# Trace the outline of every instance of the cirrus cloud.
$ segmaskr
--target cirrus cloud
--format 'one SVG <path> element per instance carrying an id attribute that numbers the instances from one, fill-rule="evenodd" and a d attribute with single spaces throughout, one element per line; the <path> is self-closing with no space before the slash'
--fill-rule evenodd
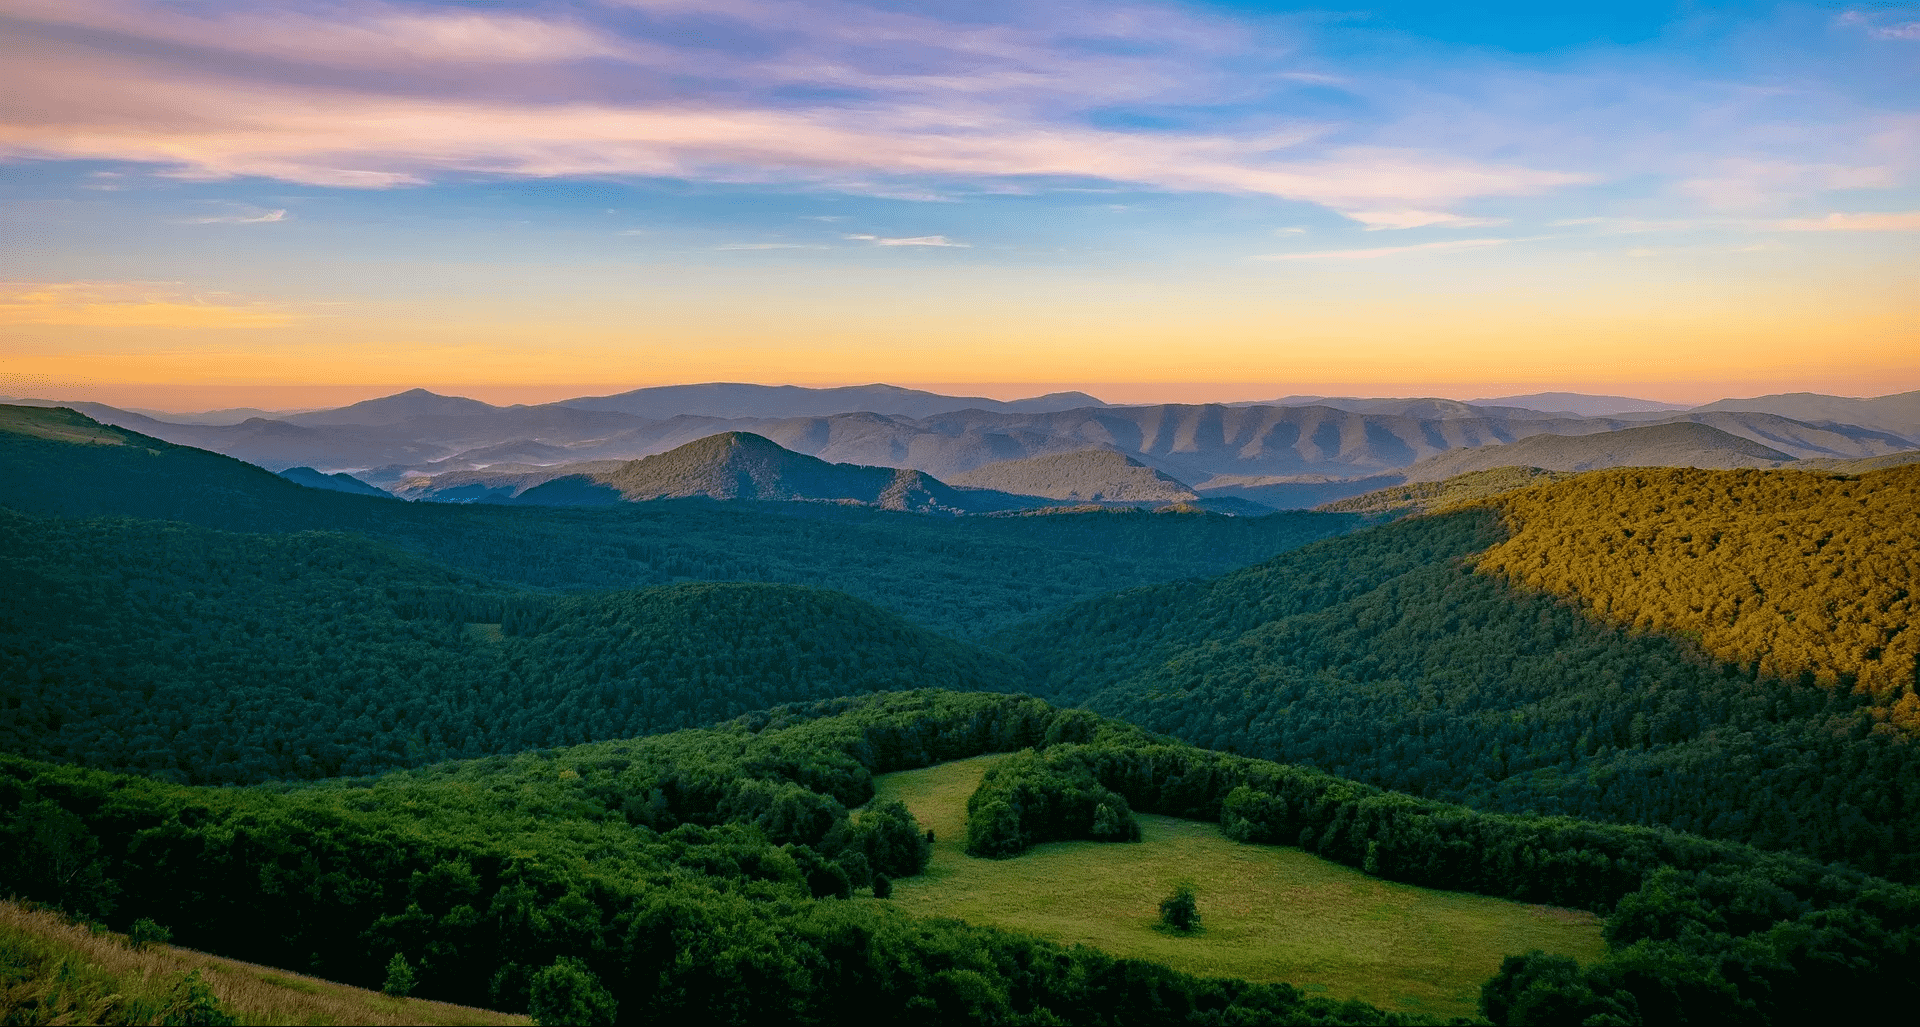
<path id="1" fill-rule="evenodd" d="M 997 20 L 946 18 L 837 0 L 614 4 L 506 13 L 369 3 L 293 3 L 268 9 L 217 2 L 185 8 L 140 0 L 0 0 L 30 46 L 0 72 L 0 159 L 123 161 L 156 165 L 179 177 L 214 180 L 250 176 L 341 188 L 395 188 L 467 175 L 534 177 L 663 177 L 810 187 L 941 198 L 940 182 L 1108 180 L 1151 189 L 1267 195 L 1359 211 L 1536 193 L 1590 180 L 1590 175 L 1373 140 L 1334 141 L 1328 124 L 1250 110 L 1221 123 L 1193 116 L 1184 127 L 1121 128 L 1093 115 L 1119 104 L 1161 109 L 1257 99 L 1269 90 L 1327 78 L 1287 66 L 1287 47 L 1236 23 L 1167 5 L 1087 2 L 997 7 Z"/>

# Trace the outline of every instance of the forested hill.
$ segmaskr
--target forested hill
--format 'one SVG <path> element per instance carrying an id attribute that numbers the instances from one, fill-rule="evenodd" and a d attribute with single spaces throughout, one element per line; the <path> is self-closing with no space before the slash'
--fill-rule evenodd
<path id="1" fill-rule="evenodd" d="M 1479 567 L 1535 589 L 1578 598 L 1594 615 L 1635 629 L 1695 636 L 1716 659 L 1741 665 L 1748 674 L 1865 691 L 1888 729 L 1920 735 L 1920 699 L 1916 660 L 1920 653 L 1920 601 L 1912 594 L 1920 579 L 1920 466 L 1903 466 L 1854 478 L 1798 473 L 1716 472 L 1687 469 L 1612 471 L 1518 492 L 1497 502 L 1512 535 L 1480 558 Z"/>
<path id="2" fill-rule="evenodd" d="M 143 918 L 169 926 L 181 944 L 374 987 L 397 957 L 414 973 L 419 995 L 519 1011 L 562 971 L 600 1022 L 741 1023 L 1342 1024 L 1407 1022 L 1407 1017 L 1283 985 L 1194 977 L 1153 964 L 948 920 L 916 920 L 882 900 L 887 880 L 921 873 L 930 852 L 905 805 L 874 801 L 873 775 L 993 752 L 1018 751 L 969 798 L 969 841 L 1004 843 L 1008 857 L 1037 840 L 1098 837 L 1116 807 L 1217 822 L 1238 843 L 1295 845 L 1374 877 L 1606 913 L 1607 955 L 1587 966 L 1539 953 L 1512 955 L 1482 991 L 1482 1008 L 1495 1023 L 1804 1023 L 1830 1010 L 1837 997 L 1869 1015 L 1897 1016 L 1917 982 L 1911 953 L 1920 942 L 1920 893 L 1851 870 L 1672 832 L 1530 816 L 1492 815 L 1385 792 L 1309 770 L 1175 745 L 1130 726 L 1018 696 L 916 692 L 780 708 L 702 730 L 436 766 L 369 779 L 249 788 L 196 788 L 0 757 L 0 888 L 124 928 Z"/>
<path id="3" fill-rule="evenodd" d="M 1497 505 L 1409 519 L 1316 544 L 1218 579 L 1145 587 L 1085 602 L 1001 634 L 995 641 L 1027 662 L 1045 695 L 1076 701 L 1200 744 L 1312 765 L 1395 789 L 1501 809 L 1540 810 L 1667 826 L 1840 859 L 1912 880 L 1920 873 L 1920 747 L 1876 724 L 1899 719 L 1904 693 L 1821 686 L 1819 676 L 1847 674 L 1848 660 L 1890 671 L 1904 650 L 1904 596 L 1915 588 L 1912 530 L 1913 471 L 1896 468 L 1851 481 L 1786 471 L 1605 472 L 1513 494 L 1520 535 L 1510 551 Z M 1476 570 L 1490 549 L 1522 572 L 1534 567 L 1559 528 L 1532 499 L 1549 488 L 1569 497 L 1596 490 L 1588 511 L 1605 510 L 1610 483 L 1646 482 L 1647 501 L 1606 522 L 1615 543 L 1665 525 L 1695 487 L 1694 506 L 1740 480 L 1744 523 L 1697 531 L 1690 542 L 1666 527 L 1658 552 L 1703 550 L 1716 529 L 1723 539 L 1716 561 L 1735 560 L 1767 592 L 1768 604 L 1709 602 L 1735 564 L 1703 563 L 1694 583 L 1683 567 L 1664 577 L 1672 592 L 1632 589 L 1634 564 L 1620 554 L 1601 565 L 1606 535 L 1581 535 L 1595 557 L 1569 561 L 1583 583 L 1602 565 L 1616 576 L 1579 587 L 1613 603 L 1605 620 L 1553 593 Z M 1812 675 L 1781 675 L 1753 660 L 1728 665 L 1702 649 L 1677 613 L 1659 613 L 1668 597 L 1690 617 L 1737 615 L 1727 637 L 1766 636 L 1766 626 L 1814 619 L 1824 645 L 1795 652 Z M 1786 494 L 1860 509 L 1822 521 Z M 1789 588 L 1810 564 L 1826 587 Z M 1852 556 L 1821 563 L 1825 550 Z M 1826 606 L 1839 593 L 1857 600 Z"/>
<path id="4" fill-rule="evenodd" d="M 113 515 L 168 519 L 231 530 L 270 533 L 305 530 L 347 531 L 392 543 L 440 564 L 491 579 L 547 589 L 634 588 L 694 579 L 779 582 L 835 589 L 870 601 L 951 636 L 974 637 L 1088 596 L 1141 584 L 1223 572 L 1358 525 L 1354 515 L 1296 512 L 1254 517 L 1101 511 L 1028 517 L 975 517 L 935 520 L 920 515 L 818 503 L 726 503 L 691 499 L 585 508 L 420 504 L 306 488 L 238 460 L 108 427 L 66 410 L 0 406 L 0 506 L 35 514 L 77 517 Z"/>
<path id="5" fill-rule="evenodd" d="M 829 462 L 786 449 L 753 432 L 729 431 L 694 440 L 669 451 L 630 461 L 601 461 L 536 468 L 462 470 L 406 480 L 395 492 L 414 499 L 495 502 L 556 506 L 598 505 L 693 497 L 734 500 L 839 502 L 873 506 L 885 509 L 950 514 L 1026 509 L 1046 505 L 1031 496 L 1016 496 L 981 488 L 953 488 L 917 470 Z"/>
<path id="6" fill-rule="evenodd" d="M 557 596 L 492 585 L 365 539 L 334 533 L 246 535 L 159 521 L 39 519 L 0 509 L 0 709 L 0 750 L 196 782 L 228 783 L 366 773 L 427 762 L 645 734 L 717 721 L 779 703 L 918 687 L 1018 690 L 1022 683 L 1011 660 L 931 633 L 881 609 L 838 593 L 790 585 L 693 583 L 634 591 Z"/>
<path id="7" fill-rule="evenodd" d="M 760 435 L 735 431 L 709 436 L 664 453 L 632 461 L 606 472 L 560 478 L 529 489 L 518 498 L 525 503 L 575 502 L 588 493 L 608 493 L 614 500 L 633 501 L 701 496 L 719 499 L 842 501 L 872 505 L 887 509 L 958 513 L 1013 509 L 1041 505 L 1031 500 L 983 490 L 955 490 L 921 471 L 830 462 L 785 449 Z"/>
<path id="8" fill-rule="evenodd" d="M 1706 424 L 1683 421 L 1581 435 L 1538 434 L 1508 444 L 1456 449 L 1417 463 L 1401 471 L 1411 483 L 1439 481 L 1470 472 L 1509 467 L 1537 467 L 1550 470 L 1577 471 L 1617 467 L 1681 466 L 1714 468 L 1765 467 L 1793 459 L 1791 455 Z"/>
<path id="9" fill-rule="evenodd" d="M 1154 504 L 1195 502 L 1200 498 L 1191 487 L 1119 451 L 1102 449 L 1084 449 L 1078 451 L 990 463 L 948 478 L 950 484 L 1070 501 L 1119 503 L 1134 502 Z"/>

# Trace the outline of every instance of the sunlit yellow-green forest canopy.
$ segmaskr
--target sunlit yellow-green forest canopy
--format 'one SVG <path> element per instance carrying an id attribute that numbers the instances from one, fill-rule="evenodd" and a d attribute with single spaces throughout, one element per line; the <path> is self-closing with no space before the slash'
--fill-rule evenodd
<path id="1" fill-rule="evenodd" d="M 1920 697 L 1914 694 L 1920 635 L 1908 628 L 1918 612 L 1911 589 L 1920 576 L 1920 467 L 1908 466 L 1850 478 L 1792 471 L 1665 469 L 1609 470 L 1509 494 L 1499 500 L 1512 535 L 1483 554 L 1477 566 L 1531 588 L 1576 598 L 1598 616 L 1639 629 L 1693 636 L 1715 657 L 1767 676 L 1852 688 L 1873 696 L 1878 729 L 1920 734 Z"/>

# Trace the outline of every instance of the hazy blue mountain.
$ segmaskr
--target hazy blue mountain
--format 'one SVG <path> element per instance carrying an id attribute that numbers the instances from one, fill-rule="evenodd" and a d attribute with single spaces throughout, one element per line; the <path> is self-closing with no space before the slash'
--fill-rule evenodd
<path id="1" fill-rule="evenodd" d="M 477 417 L 503 408 L 465 397 L 445 396 L 416 388 L 390 396 L 368 400 L 342 407 L 297 414 L 281 418 L 291 423 L 306 425 L 358 425 L 375 426 L 390 425 L 423 417 Z"/>
<path id="2" fill-rule="evenodd" d="M 1453 451 L 1415 464 L 1403 472 L 1407 482 L 1441 481 L 1471 472 L 1520 466 L 1559 471 L 1582 471 L 1616 467 L 1684 466 L 1706 468 L 1769 467 L 1791 459 L 1787 454 L 1705 424 L 1684 421 L 1575 436 L 1535 435 L 1510 444 Z"/>
<path id="3" fill-rule="evenodd" d="M 373 467 L 391 464 L 411 465 L 451 455 L 446 446 L 420 439 L 411 433 L 366 426 L 308 426 L 255 417 L 232 425 L 178 424 L 100 404 L 76 403 L 69 407 L 100 421 L 179 445 L 209 450 L 276 471 L 293 466 L 311 466 L 329 471 Z"/>
<path id="4" fill-rule="evenodd" d="M 992 463 L 950 478 L 949 484 L 1075 502 L 1121 503 L 1191 503 L 1200 499 L 1197 493 L 1184 483 L 1121 452 L 1104 449 L 1086 449 L 1075 452 Z"/>
<path id="5" fill-rule="evenodd" d="M 1693 422 L 1703 424 L 1784 452 L 1794 459 L 1832 458 L 1837 459 L 1862 459 L 1913 449 L 1916 444 L 1900 435 L 1850 424 L 1811 424 L 1783 416 L 1761 412 L 1701 411 L 1672 415 L 1652 423 Z M 1634 421 L 1624 419 L 1613 422 L 1621 426 L 1632 425 Z"/>
<path id="6" fill-rule="evenodd" d="M 986 489 L 955 489 L 918 470 L 831 463 L 786 449 L 761 436 L 745 432 L 725 432 L 691 442 L 665 453 L 626 462 L 603 461 L 493 474 L 485 470 L 458 472 L 405 483 L 395 491 L 403 497 L 441 501 L 511 502 L 555 506 L 596 505 L 700 496 L 714 499 L 842 502 L 912 511 L 954 513 L 1021 509 L 1045 505 L 1037 500 Z"/>
<path id="7" fill-rule="evenodd" d="M 300 418 L 377 420 L 405 417 L 377 424 L 305 423 L 256 418 L 231 425 L 182 425 L 91 403 L 78 407 L 96 418 L 164 440 L 232 455 L 274 470 L 297 466 L 352 473 L 382 488 L 447 472 L 644 458 L 726 431 L 751 431 L 787 449 L 835 463 L 918 470 L 946 482 L 990 464 L 1097 449 L 1115 451 L 1195 488 L 1202 496 L 1233 497 L 1272 506 L 1310 506 L 1355 493 L 1320 486 L 1392 473 L 1452 450 L 1510 443 L 1535 434 L 1574 436 L 1677 421 L 1701 423 L 1799 459 L 1866 459 L 1917 448 L 1915 442 L 1897 432 L 1837 422 L 1816 424 L 1757 410 L 1640 411 L 1613 417 L 1581 417 L 1429 399 L 1336 401 L 1306 406 L 1187 404 L 1088 406 L 1051 410 L 951 409 L 923 416 L 865 410 L 793 417 L 721 416 L 683 413 L 659 420 L 613 409 L 585 409 L 563 404 L 499 407 L 418 391 Z M 715 385 L 676 387 L 665 396 L 683 404 L 707 395 L 710 409 L 737 411 L 787 392 L 753 385 L 745 398 Z M 850 403 L 878 397 L 917 403 L 932 395 L 888 386 L 836 390 L 792 390 L 805 403 Z"/>
<path id="8" fill-rule="evenodd" d="M 1073 391 L 1009 402 L 977 397 L 958 397 L 882 384 L 819 389 L 794 386 L 770 386 L 734 383 L 705 383 L 640 389 L 611 396 L 578 398 L 558 404 L 583 409 L 615 411 L 658 420 L 684 415 L 726 418 L 785 418 L 863 412 L 921 417 L 949 411 L 972 409 L 1011 412 L 1032 412 L 1106 405 L 1094 397 Z"/>
<path id="9" fill-rule="evenodd" d="M 310 467 L 290 467 L 279 472 L 282 477 L 308 487 L 363 495 L 390 496 L 392 494 L 345 473 L 324 474 Z"/>
<path id="10" fill-rule="evenodd" d="M 249 407 L 240 407 L 194 412 L 176 412 L 137 407 L 126 408 L 129 412 L 146 416 L 157 420 L 181 424 L 214 425 L 231 425 L 255 418 L 283 420 L 291 416 L 311 412 L 307 410 L 271 410 Z"/>
<path id="11" fill-rule="evenodd" d="M 1770 413 L 1813 424 L 1833 423 L 1859 426 L 1899 435 L 1915 445 L 1920 445 L 1920 391 L 1863 399 L 1808 393 L 1779 394 L 1743 399 L 1726 399 L 1694 408 L 1700 411 L 1756 411 Z"/>
<path id="12" fill-rule="evenodd" d="M 1690 409 L 1686 404 L 1675 404 L 1631 397 L 1563 392 L 1544 392 L 1523 395 L 1473 400 L 1469 402 L 1480 407 L 1493 406 L 1523 408 L 1534 411 L 1569 414 L 1582 417 L 1609 417 L 1625 413 L 1656 411 L 1680 411 Z"/>

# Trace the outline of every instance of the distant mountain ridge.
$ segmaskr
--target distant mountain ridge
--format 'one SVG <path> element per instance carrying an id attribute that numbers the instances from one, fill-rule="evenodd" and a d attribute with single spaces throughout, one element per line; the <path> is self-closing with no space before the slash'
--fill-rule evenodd
<path id="1" fill-rule="evenodd" d="M 922 417 L 955 410 L 972 409 L 1018 413 L 1105 406 L 1103 402 L 1083 392 L 1065 392 L 1013 401 L 998 401 L 981 397 L 958 397 L 882 384 L 817 389 L 795 386 L 770 386 L 735 383 L 706 383 L 702 384 L 644 388 L 614 395 L 567 400 L 557 404 L 578 409 L 612 411 L 661 420 L 679 416 L 731 418 L 780 418 L 858 412 Z"/>
<path id="2" fill-rule="evenodd" d="M 916 470 L 831 463 L 786 449 L 761 436 L 732 430 L 700 439 L 664 453 L 627 462 L 561 466 L 545 472 L 523 472 L 515 476 L 516 490 L 484 496 L 486 500 L 538 505 L 587 505 L 696 497 L 729 500 L 845 502 L 919 512 L 963 513 L 1018 509 L 1041 505 L 1034 500 L 983 489 L 956 489 Z M 444 499 L 450 494 L 423 483 L 406 491 L 417 498 Z M 478 472 L 453 476 L 457 482 L 488 479 Z"/>
<path id="3" fill-rule="evenodd" d="M 1580 436 L 1536 435 L 1505 445 L 1453 451 L 1415 464 L 1403 472 L 1408 483 L 1440 481 L 1471 472 L 1510 467 L 1528 467 L 1554 471 L 1582 471 L 1621 467 L 1696 467 L 1716 469 L 1774 466 L 1793 457 L 1758 443 L 1697 422 L 1683 421 Z"/>
<path id="4" fill-rule="evenodd" d="M 1068 501 L 1112 503 L 1142 502 L 1157 503 L 1189 503 L 1200 498 L 1190 486 L 1117 450 L 1087 449 L 1074 452 L 992 463 L 950 478 L 949 484 Z"/>
<path id="5" fill-rule="evenodd" d="M 1114 406 L 1075 392 L 1005 403 L 880 385 L 828 389 L 710 383 L 660 388 L 539 405 L 500 407 L 418 389 L 333 410 L 222 424 L 177 424 L 96 404 L 75 404 L 82 412 L 155 438 L 232 455 L 275 471 L 306 465 L 326 474 L 345 471 L 379 488 L 406 490 L 405 481 L 452 472 L 476 472 L 468 491 L 486 492 L 479 480 L 519 474 L 513 494 L 539 484 L 540 468 L 644 458 L 727 431 L 748 431 L 794 452 L 834 463 L 920 471 L 949 484 L 988 465 L 1096 450 L 1115 451 L 1209 499 L 1236 499 L 1273 506 L 1312 506 L 1404 480 L 1407 468 L 1452 452 L 1510 444 L 1535 435 L 1574 437 L 1675 422 L 1698 422 L 1784 455 L 1780 459 L 1861 460 L 1920 450 L 1920 392 L 1867 400 L 1812 396 L 1730 400 L 1687 411 L 1637 409 L 1603 417 L 1432 398 L 1392 399 L 1286 397 L 1286 404 L 1169 404 Z M 1659 405 L 1630 398 L 1544 393 L 1507 398 L 1544 405 Z M 1033 486 L 1064 499 L 1084 488 Z M 1807 420 L 1768 410 L 1734 408 L 1769 406 L 1805 414 Z M 1726 455 L 1718 449 L 1701 454 L 1709 467 Z M 1117 480 L 1085 484 L 1117 488 Z"/>

